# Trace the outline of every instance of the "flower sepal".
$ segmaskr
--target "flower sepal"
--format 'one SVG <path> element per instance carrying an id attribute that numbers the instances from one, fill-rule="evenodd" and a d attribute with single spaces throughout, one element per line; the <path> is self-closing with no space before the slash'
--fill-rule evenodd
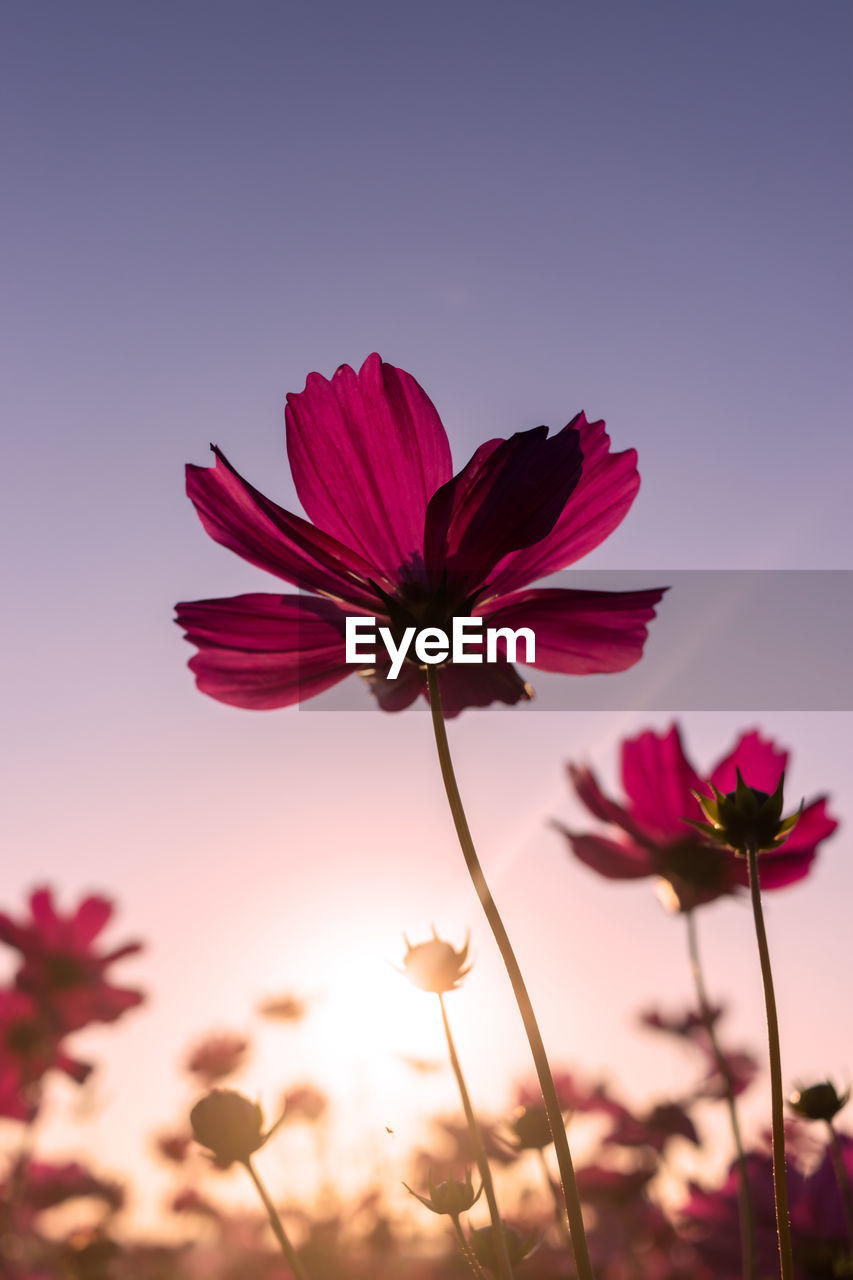
<path id="1" fill-rule="evenodd" d="M 711 796 L 693 793 L 708 821 L 685 820 L 708 838 L 745 857 L 750 849 L 756 852 L 778 848 L 789 836 L 799 820 L 804 808 L 802 800 L 797 812 L 785 819 L 781 818 L 784 801 L 784 772 L 780 777 L 775 790 L 772 794 L 750 787 L 745 782 L 738 768 L 736 772 L 737 783 L 736 790 L 724 795 L 713 783 L 709 783 L 712 792 Z"/>
<path id="2" fill-rule="evenodd" d="M 404 1182 L 407 1191 L 420 1201 L 429 1210 L 440 1215 L 449 1215 L 455 1218 L 471 1209 L 479 1198 L 483 1189 L 482 1184 L 475 1194 L 470 1170 L 467 1170 L 464 1182 L 452 1177 L 435 1184 L 430 1171 L 427 1182 L 429 1196 L 422 1196 Z"/>

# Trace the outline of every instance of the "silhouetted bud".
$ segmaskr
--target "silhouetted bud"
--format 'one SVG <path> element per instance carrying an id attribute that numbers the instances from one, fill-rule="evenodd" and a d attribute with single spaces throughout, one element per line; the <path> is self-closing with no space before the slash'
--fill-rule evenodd
<path id="1" fill-rule="evenodd" d="M 849 1088 L 843 1095 L 839 1095 L 834 1085 L 829 1080 L 810 1086 L 797 1089 L 788 1100 L 793 1111 L 801 1117 L 810 1120 L 831 1121 L 834 1117 L 846 1104 L 850 1096 Z"/>
<path id="2" fill-rule="evenodd" d="M 211 1151 L 218 1160 L 225 1164 L 247 1161 L 250 1155 L 261 1147 L 267 1139 L 263 1131 L 263 1114 L 260 1106 L 236 1091 L 214 1089 L 197 1102 L 190 1113 L 190 1121 L 196 1140 Z"/>
<path id="3" fill-rule="evenodd" d="M 750 787 L 743 780 L 740 771 L 736 770 L 737 786 L 735 791 L 724 795 L 711 783 L 713 796 L 709 797 L 694 793 L 708 819 L 708 823 L 689 821 L 691 825 L 713 840 L 744 856 L 751 847 L 756 851 L 775 849 L 787 839 L 799 819 L 802 808 L 795 814 L 782 821 L 784 773 L 780 778 L 773 795 Z"/>
<path id="4" fill-rule="evenodd" d="M 457 1217 L 462 1213 L 468 1211 L 478 1199 L 482 1191 L 482 1184 L 475 1194 L 470 1170 L 468 1170 L 464 1183 L 452 1177 L 437 1184 L 433 1182 L 432 1175 L 428 1175 L 428 1186 L 429 1196 L 425 1197 L 412 1190 L 407 1184 L 403 1184 L 410 1193 L 435 1214 L 445 1214 Z"/>
<path id="5" fill-rule="evenodd" d="M 423 990 L 439 994 L 456 989 L 462 978 L 466 976 L 470 969 L 466 964 L 469 944 L 468 939 L 459 953 L 448 943 L 440 939 L 433 929 L 433 938 L 425 943 L 412 946 L 404 934 L 407 950 L 403 963 L 405 976 L 415 985 Z"/>
<path id="6" fill-rule="evenodd" d="M 471 1231 L 470 1240 L 473 1251 L 479 1262 L 493 1271 L 497 1271 L 499 1267 L 493 1228 L 491 1224 Z M 532 1231 L 524 1235 L 515 1228 L 504 1223 L 502 1227 L 510 1263 L 514 1265 L 530 1255 L 538 1243 L 537 1233 Z"/>
<path id="7" fill-rule="evenodd" d="M 524 1149 L 543 1149 L 552 1143 L 553 1137 L 545 1109 L 543 1105 L 520 1106 L 513 1115 L 510 1126 L 515 1137 L 517 1146 Z"/>

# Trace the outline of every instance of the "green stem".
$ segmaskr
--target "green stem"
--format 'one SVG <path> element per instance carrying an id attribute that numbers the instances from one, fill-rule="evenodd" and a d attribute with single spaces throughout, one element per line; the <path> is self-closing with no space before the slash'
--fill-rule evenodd
<path id="1" fill-rule="evenodd" d="M 778 1243 L 782 1280 L 794 1280 L 793 1259 L 788 1202 L 785 1156 L 784 1104 L 778 1020 L 769 951 L 762 909 L 757 851 L 752 845 L 746 849 L 751 897 L 764 991 L 767 1024 L 771 1085 L 772 1123 L 772 1157 Z"/>
<path id="2" fill-rule="evenodd" d="M 690 964 L 703 1024 L 708 1034 L 718 1071 L 723 1082 L 738 1167 L 739 1197 L 739 1210 L 742 1258 L 742 1273 L 745 1280 L 755 1280 L 755 1226 L 754 1211 L 743 1142 L 731 1076 L 716 1033 L 712 1009 L 707 993 L 698 945 L 698 935 L 694 909 L 686 912 Z"/>
<path id="3" fill-rule="evenodd" d="M 841 1193 L 843 1201 L 850 1245 L 850 1257 L 853 1262 L 853 1192 L 836 1131 L 831 1120 L 827 1120 L 830 1137 L 830 1151 L 834 1169 Z"/>
<path id="4" fill-rule="evenodd" d="M 513 1280 L 513 1272 L 508 1252 L 506 1239 L 498 1207 L 493 1181 L 480 1127 L 475 1114 L 456 1050 L 448 1018 L 443 994 L 439 992 L 438 996 L 450 1061 L 458 1087 L 465 1116 L 472 1142 L 489 1211 L 501 1273 L 508 1280 Z"/>
<path id="5" fill-rule="evenodd" d="M 465 1236 L 461 1226 L 460 1220 L 458 1215 L 453 1215 L 452 1219 L 454 1227 L 460 1246 L 463 1256 L 470 1266 L 475 1275 L 481 1280 L 486 1280 L 485 1273 L 477 1260 L 469 1243 Z"/>
<path id="6" fill-rule="evenodd" d="M 252 1162 L 250 1157 L 246 1157 L 244 1164 L 253 1182 L 267 1213 L 272 1230 L 292 1271 L 297 1280 L 308 1280 L 308 1276 L 287 1236 L 278 1213 L 265 1187 Z"/>
<path id="7" fill-rule="evenodd" d="M 428 664 L 426 671 L 433 727 L 443 781 L 459 841 L 470 876 L 506 967 L 531 1050 L 555 1147 L 569 1224 L 578 1280 L 594 1280 L 585 1234 L 581 1205 L 562 1113 L 544 1046 L 526 986 L 504 925 L 484 876 L 469 829 L 453 767 L 441 705 L 437 667 Z"/>

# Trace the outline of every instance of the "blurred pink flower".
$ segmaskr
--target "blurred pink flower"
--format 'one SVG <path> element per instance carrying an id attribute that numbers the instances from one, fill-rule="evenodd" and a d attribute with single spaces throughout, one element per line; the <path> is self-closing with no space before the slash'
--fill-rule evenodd
<path id="1" fill-rule="evenodd" d="M 200 652 L 189 662 L 201 691 L 232 705 L 266 710 L 303 701 L 360 670 L 384 710 L 401 710 L 426 693 L 425 673 L 416 662 L 406 661 L 397 679 L 388 679 L 390 661 L 347 665 L 343 627 L 347 614 L 371 615 L 399 636 L 406 626 L 451 628 L 452 617 L 482 617 L 486 626 L 534 629 L 537 668 L 582 675 L 624 670 L 638 661 L 661 590 L 615 593 L 554 589 L 524 590 L 529 582 L 576 562 L 605 539 L 627 514 L 639 484 L 634 450 L 611 455 L 603 422 L 589 423 L 581 413 L 552 437 L 544 426 L 483 444 L 454 477 L 447 437 L 434 407 L 415 379 L 372 354 L 357 373 L 344 364 L 330 380 L 311 373 L 303 393 L 287 395 L 287 450 L 296 491 L 311 523 L 282 509 L 244 480 L 215 447 L 216 466 L 187 468 L 187 490 L 209 535 L 254 565 L 319 598 L 261 593 L 178 604 L 178 621 Z M 453 716 L 465 707 L 517 702 L 532 695 L 513 665 L 503 662 L 462 666 L 448 661 L 439 670 L 444 713 Z"/>
<path id="2" fill-rule="evenodd" d="M 36 1213 L 54 1207 L 71 1199 L 90 1198 L 101 1200 L 110 1212 L 118 1211 L 124 1204 L 124 1190 L 117 1182 L 103 1179 L 93 1174 L 78 1161 L 58 1162 L 28 1160 L 16 1175 L 20 1188 L 19 1194 L 24 1205 Z"/>
<path id="3" fill-rule="evenodd" d="M 234 1074 L 243 1066 L 250 1047 L 248 1039 L 238 1034 L 229 1032 L 211 1033 L 197 1044 L 187 1057 L 186 1069 L 205 1085 L 209 1086 Z"/>
<path id="4" fill-rule="evenodd" d="M 580 833 L 561 827 L 576 857 L 608 879 L 633 879 L 655 875 L 667 884 L 671 903 L 683 912 L 749 885 L 746 861 L 726 849 L 711 844 L 685 822 L 704 817 L 693 792 L 708 793 L 710 782 L 725 794 L 735 789 L 737 768 L 748 785 L 771 794 L 786 768 L 788 754 L 756 731 L 744 733 L 733 748 L 705 777 L 700 776 L 685 754 L 677 724 L 664 734 L 647 731 L 622 744 L 622 782 L 627 801 L 622 805 L 604 795 L 591 768 L 569 765 L 569 774 L 578 797 L 595 817 L 617 829 L 615 838 Z M 820 843 L 834 832 L 838 823 L 828 815 L 825 796 L 808 803 L 791 835 L 782 847 L 759 854 L 761 888 L 770 890 L 801 880 L 808 872 Z"/>
<path id="5" fill-rule="evenodd" d="M 63 1072 L 78 1083 L 84 1082 L 92 1070 L 91 1065 L 71 1057 L 62 1046 L 62 1035 L 46 1017 L 44 1012 L 26 991 L 14 990 L 0 990 L 0 1068 L 2 1079 L 0 1086 L 0 1115 L 18 1119 L 31 1119 L 37 1105 L 36 1087 L 47 1071 L 54 1069 Z"/>
<path id="6" fill-rule="evenodd" d="M 293 1085 L 283 1095 L 280 1103 L 284 1123 L 303 1121 L 307 1123 L 314 1123 L 320 1120 L 326 1115 L 329 1105 L 328 1097 L 323 1091 L 309 1083 Z"/>
<path id="7" fill-rule="evenodd" d="M 92 895 L 82 901 L 76 911 L 64 917 L 56 911 L 50 888 L 39 888 L 32 893 L 30 900 L 31 920 L 19 923 L 0 911 L 0 941 L 20 951 L 24 960 L 15 977 L 16 986 L 31 995 L 51 1019 L 57 1030 L 73 1031 L 95 1021 L 112 1022 L 145 999 L 141 991 L 114 986 L 106 978 L 106 969 L 116 961 L 141 950 L 141 943 L 134 942 L 105 953 L 97 951 L 96 940 L 113 915 L 113 906 L 107 899 Z"/>

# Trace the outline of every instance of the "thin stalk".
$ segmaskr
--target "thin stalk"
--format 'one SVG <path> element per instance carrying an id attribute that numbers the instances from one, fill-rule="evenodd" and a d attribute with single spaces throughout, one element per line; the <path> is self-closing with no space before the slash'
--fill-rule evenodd
<path id="1" fill-rule="evenodd" d="M 244 1162 L 267 1213 L 272 1230 L 292 1271 L 297 1280 L 308 1280 L 308 1276 L 299 1259 L 285 1231 L 278 1213 L 265 1187 L 249 1156 Z"/>
<path id="2" fill-rule="evenodd" d="M 827 1120 L 830 1137 L 830 1151 L 834 1169 L 843 1200 L 852 1260 L 853 1260 L 853 1192 L 848 1172 L 844 1162 L 842 1150 L 832 1120 Z"/>
<path id="3" fill-rule="evenodd" d="M 450 1061 L 456 1080 L 469 1132 L 471 1137 L 489 1211 L 501 1273 L 506 1280 L 514 1280 L 503 1226 L 498 1207 L 493 1181 L 480 1127 L 475 1115 L 457 1053 L 448 1018 L 443 994 L 439 992 L 438 996 Z"/>
<path id="4" fill-rule="evenodd" d="M 435 665 L 427 665 L 427 679 L 432 720 L 440 767 L 449 805 L 464 858 L 475 889 L 502 956 L 522 1019 L 532 1054 L 555 1147 L 565 1201 L 578 1280 L 595 1280 L 588 1252 L 580 1200 L 561 1108 L 539 1028 L 521 971 L 498 909 L 486 882 L 469 829 L 453 767 L 441 704 L 437 669 Z"/>
<path id="5" fill-rule="evenodd" d="M 556 1223 L 566 1246 L 571 1250 L 571 1238 L 569 1233 L 565 1215 L 563 1211 L 563 1201 L 560 1189 L 552 1177 L 543 1148 L 537 1148 L 537 1153 L 546 1183 L 553 1199 Z"/>
<path id="6" fill-rule="evenodd" d="M 486 1276 L 484 1271 L 477 1260 L 475 1255 L 462 1229 L 459 1217 L 458 1215 L 453 1215 L 452 1219 L 455 1232 L 459 1241 L 461 1251 L 464 1257 L 479 1280 L 486 1280 Z"/>
<path id="7" fill-rule="evenodd" d="M 782 1280 L 793 1280 L 794 1276 L 786 1175 L 784 1123 L 784 1104 L 778 1020 L 769 951 L 762 909 L 757 849 L 749 845 L 746 850 L 751 897 L 765 998 L 771 1083 L 772 1123 L 772 1157 L 778 1243 Z"/>
<path id="8" fill-rule="evenodd" d="M 755 1223 L 751 1189 L 731 1075 L 717 1037 L 711 1005 L 707 993 L 698 945 L 698 936 L 694 909 L 686 912 L 690 965 L 702 1019 L 709 1037 L 718 1071 L 723 1082 L 738 1167 L 739 1213 L 741 1237 L 742 1273 L 744 1280 L 755 1280 Z"/>

